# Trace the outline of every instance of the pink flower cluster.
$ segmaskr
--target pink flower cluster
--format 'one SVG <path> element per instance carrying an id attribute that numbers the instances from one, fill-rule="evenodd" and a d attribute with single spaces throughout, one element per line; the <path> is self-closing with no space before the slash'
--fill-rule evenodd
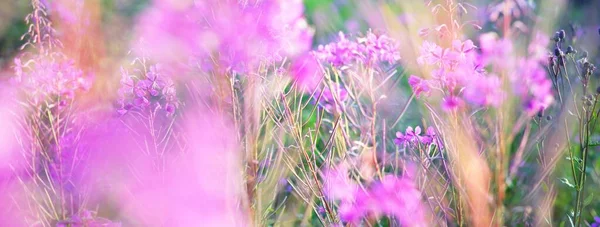
<path id="1" fill-rule="evenodd" d="M 119 107 L 118 112 L 122 115 L 134 110 L 141 111 L 148 109 L 154 110 L 163 109 L 168 115 L 172 115 L 175 111 L 179 104 L 176 95 L 175 85 L 171 79 L 164 74 L 159 65 L 154 65 L 149 67 L 148 71 L 137 70 L 137 75 L 130 74 L 125 70 L 121 68 L 121 86 L 118 92 L 119 97 L 118 101 Z"/>
<path id="2" fill-rule="evenodd" d="M 424 135 L 421 135 L 422 131 L 420 125 L 415 128 L 409 126 L 406 128 L 405 133 L 399 132 L 396 133 L 396 137 L 394 141 L 397 145 L 414 146 L 421 144 L 426 145 L 434 145 L 432 144 L 438 145 L 440 144 L 436 133 L 434 127 L 428 127 Z"/>
<path id="3" fill-rule="evenodd" d="M 75 97 L 76 91 L 87 91 L 91 86 L 91 76 L 85 75 L 85 73 L 75 65 L 74 61 L 60 57 L 52 58 L 48 56 L 38 55 L 24 63 L 18 58 L 14 58 L 14 69 L 15 75 L 12 79 L 28 96 L 34 105 L 44 103 L 50 107 L 54 106 L 63 107 L 67 106 Z"/>
<path id="4" fill-rule="evenodd" d="M 364 189 L 357 183 L 348 177 L 349 171 L 349 167 L 347 163 L 342 163 L 335 168 L 325 171 L 324 176 L 325 188 L 326 196 L 332 199 L 339 200 L 338 214 L 343 222 L 358 224 L 362 218 L 371 215 L 378 217 L 384 215 L 392 216 L 398 219 L 402 225 L 413 226 L 419 226 L 425 223 L 424 218 L 425 218 L 421 200 L 421 193 L 416 187 L 412 179 L 408 177 L 399 177 L 392 175 L 385 175 L 382 180 L 373 182 Z"/>
<path id="5" fill-rule="evenodd" d="M 385 35 L 378 35 L 370 31 L 363 37 L 359 37 L 354 41 L 349 40 L 341 31 L 339 34 L 339 41 L 325 45 L 326 46 L 320 45 L 314 53 L 317 59 L 321 62 L 330 64 L 336 67 L 348 66 L 356 62 L 361 62 L 367 64 L 376 64 L 386 62 L 390 64 L 393 64 L 400 60 L 399 45 L 397 41 Z"/>
<path id="6" fill-rule="evenodd" d="M 430 80 L 425 80 L 412 75 L 409 82 L 416 96 L 430 91 L 433 85 L 444 92 L 444 96 L 442 106 L 444 110 L 453 110 L 463 105 L 466 101 L 477 106 L 499 106 L 504 97 L 499 78 L 494 75 L 489 75 L 481 68 L 479 55 L 475 51 L 476 47 L 471 40 L 462 41 L 458 40 L 453 40 L 451 48 L 444 48 L 434 43 L 426 41 L 422 44 L 421 51 L 421 55 L 417 60 L 420 65 L 432 67 L 432 74 Z"/>
<path id="7" fill-rule="evenodd" d="M 253 1 L 219 0 L 189 1 L 188 3 L 164 0 L 156 0 L 150 8 L 139 19 L 139 35 L 146 41 L 140 43 L 140 48 L 156 60 L 165 61 L 181 61 L 186 62 L 190 60 L 205 67 L 211 67 L 216 64 L 223 68 L 229 68 L 239 71 L 247 70 L 262 62 L 278 61 L 284 57 L 292 57 L 309 50 L 312 44 L 314 30 L 309 27 L 303 15 L 303 5 L 301 0 L 271 0 Z"/>
<path id="8" fill-rule="evenodd" d="M 516 58 L 512 55 L 514 50 L 511 40 L 501 39 L 494 33 L 488 33 L 480 36 L 480 52 L 474 51 L 476 47 L 471 40 L 464 41 L 454 40 L 451 48 L 443 48 L 434 43 L 424 41 L 421 50 L 421 55 L 418 59 L 418 64 L 431 66 L 433 69 L 430 81 L 414 76 L 409 77 L 409 83 L 418 98 L 422 93 L 428 94 L 433 87 L 438 88 L 444 93 L 442 105 L 443 109 L 448 110 L 456 109 L 467 102 L 477 106 L 485 106 L 498 107 L 505 97 L 502 87 L 502 83 L 499 77 L 493 73 L 487 73 L 483 68 L 490 67 L 493 72 L 504 73 L 508 75 L 513 88 L 513 92 L 522 99 L 525 111 L 530 114 L 534 114 L 547 108 L 551 105 L 554 99 L 552 92 L 552 83 L 547 76 L 545 68 L 548 54 L 546 50 L 549 39 L 541 33 L 537 33 L 529 46 L 526 58 Z"/>
<path id="9" fill-rule="evenodd" d="M 530 43 L 528 49 L 527 58 L 511 58 L 510 54 L 513 50 L 511 40 L 501 39 L 494 33 L 488 33 L 480 36 L 482 58 L 485 62 L 500 70 L 506 70 L 516 95 L 520 96 L 524 104 L 525 111 L 531 115 L 533 115 L 549 107 L 554 102 L 554 96 L 552 92 L 552 81 L 548 78 L 547 73 L 545 68 L 548 63 L 548 58 L 549 54 L 547 49 L 550 39 L 541 33 L 537 32 Z"/>

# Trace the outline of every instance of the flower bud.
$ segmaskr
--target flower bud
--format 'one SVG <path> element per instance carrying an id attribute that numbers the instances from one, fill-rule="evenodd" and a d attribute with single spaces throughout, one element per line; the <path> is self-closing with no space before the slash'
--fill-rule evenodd
<path id="1" fill-rule="evenodd" d="M 587 95 L 587 100 L 589 100 L 593 102 L 595 98 L 594 99 L 594 95 L 590 94 Z"/>
<path id="2" fill-rule="evenodd" d="M 598 86 L 596 90 L 596 93 L 600 95 L 600 86 Z"/>
<path id="3" fill-rule="evenodd" d="M 562 40 L 564 40 L 566 36 L 566 34 L 565 30 L 561 30 L 557 33 L 559 34 L 559 38 Z"/>
<path id="4" fill-rule="evenodd" d="M 566 54 L 576 54 L 577 52 L 572 46 L 568 46 Z"/>
<path id="5" fill-rule="evenodd" d="M 547 121 L 551 121 L 552 120 L 552 116 L 548 115 L 547 117 L 546 115 L 546 119 Z"/>

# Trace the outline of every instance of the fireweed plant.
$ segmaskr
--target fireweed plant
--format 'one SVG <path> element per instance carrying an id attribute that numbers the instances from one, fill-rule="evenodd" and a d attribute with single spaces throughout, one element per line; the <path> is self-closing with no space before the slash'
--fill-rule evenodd
<path id="1" fill-rule="evenodd" d="M 103 63 L 105 70 L 90 70 L 75 56 L 64 53 L 62 40 L 77 40 L 53 26 L 53 22 L 74 23 L 66 3 L 32 0 L 32 13 L 25 18 L 30 30 L 22 37 L 26 44 L 12 62 L 10 97 L 1 97 L 16 105 L 6 105 L 16 120 L 10 129 L 0 128 L 0 135 L 12 134 L 19 150 L 5 144 L 10 159 L 0 171 L 0 198 L 7 199 L 0 208 L 0 222 L 10 226 L 406 226 L 497 226 L 598 225 L 597 171 L 600 103 L 600 86 L 593 57 L 578 40 L 600 35 L 579 31 L 575 26 L 549 35 L 544 28 L 542 11 L 526 1 L 499 1 L 486 7 L 452 0 L 406 2 L 356 5 L 381 12 L 384 18 L 400 9 L 409 11 L 381 26 L 370 12 L 358 24 L 371 26 L 326 33 L 319 28 L 301 0 L 216 0 L 186 1 L 152 0 L 132 21 L 129 54 Z M 89 9 L 84 3 L 75 5 L 78 11 Z M 431 20 L 412 20 L 419 15 Z M 334 5 L 352 5 L 337 0 Z M 486 16 L 470 20 L 474 14 Z"/>
<path id="2" fill-rule="evenodd" d="M 30 225 L 66 225 L 66 223 L 81 223 L 83 219 L 89 222 L 95 222 L 93 212 L 86 210 L 86 202 L 89 198 L 85 185 L 82 185 L 85 167 L 83 163 L 88 154 L 83 148 L 83 142 L 79 140 L 85 132 L 85 121 L 77 102 L 79 94 L 89 90 L 92 76 L 78 67 L 74 61 L 61 52 L 61 43 L 56 37 L 46 13 L 45 5 L 38 1 L 31 1 L 33 12 L 25 18 L 30 30 L 23 37 L 25 43 L 22 48 L 32 47 L 30 51 L 25 51 L 14 59 L 14 76 L 10 82 L 17 87 L 13 95 L 22 108 L 14 134 L 20 147 L 21 160 L 10 164 L 15 178 L 22 187 L 22 199 L 14 199 L 21 202 L 19 208 L 23 213 L 20 223 Z"/>

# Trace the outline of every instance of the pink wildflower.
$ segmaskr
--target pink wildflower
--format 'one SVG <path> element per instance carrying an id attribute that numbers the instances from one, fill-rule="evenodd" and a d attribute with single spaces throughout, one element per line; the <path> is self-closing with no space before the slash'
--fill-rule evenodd
<path id="1" fill-rule="evenodd" d="M 428 127 L 426 133 L 421 136 L 422 130 L 420 126 L 414 128 L 410 126 L 406 128 L 404 135 L 402 132 L 397 132 L 394 141 L 397 145 L 416 146 L 420 144 L 427 145 L 433 144 L 437 144 L 437 136 L 434 129 L 432 127 Z"/>
<path id="2" fill-rule="evenodd" d="M 429 93 L 431 89 L 427 81 L 422 79 L 419 77 L 412 75 L 411 75 L 408 80 L 408 82 L 412 89 L 416 97 L 420 97 L 420 96 L 422 93 L 427 94 Z"/>

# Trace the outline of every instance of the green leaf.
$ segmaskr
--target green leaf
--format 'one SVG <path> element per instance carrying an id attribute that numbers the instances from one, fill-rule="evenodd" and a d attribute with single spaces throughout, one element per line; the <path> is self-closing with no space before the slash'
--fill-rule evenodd
<path id="1" fill-rule="evenodd" d="M 593 193 L 591 193 L 591 194 L 587 196 L 587 197 L 584 201 L 584 206 L 590 205 L 593 199 Z"/>

